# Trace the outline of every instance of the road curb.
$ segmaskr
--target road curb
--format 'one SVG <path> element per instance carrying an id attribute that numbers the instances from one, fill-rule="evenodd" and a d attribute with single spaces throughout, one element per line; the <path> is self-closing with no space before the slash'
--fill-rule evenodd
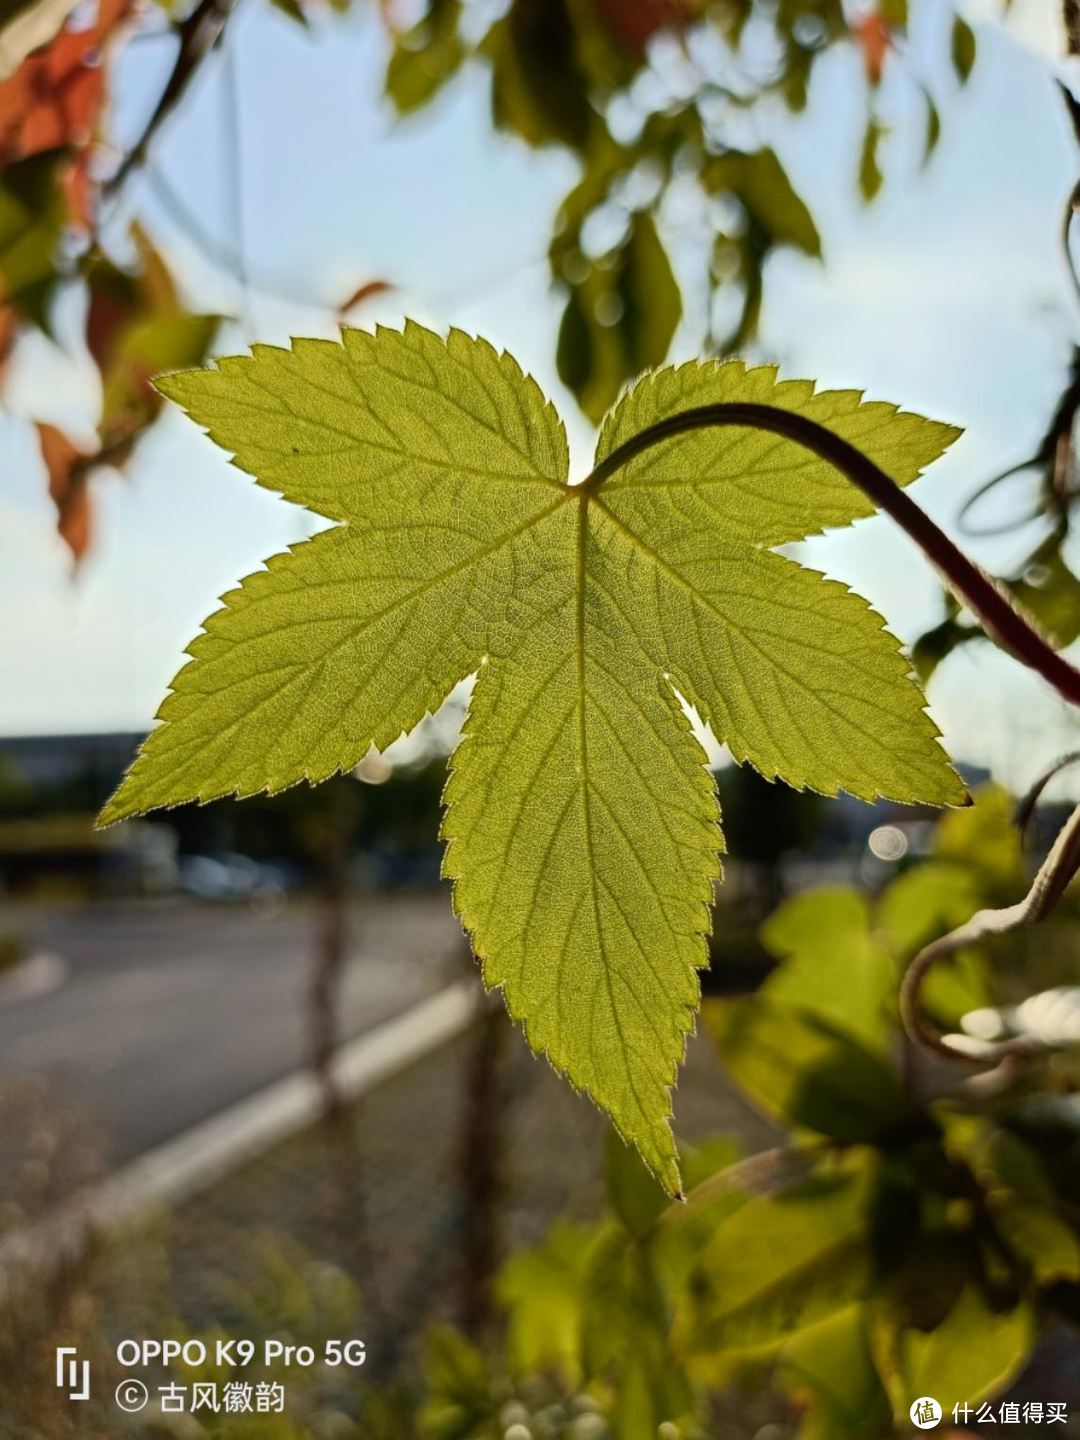
<path id="1" fill-rule="evenodd" d="M 68 965 L 62 957 L 51 952 L 41 951 L 29 955 L 0 976 L 0 1006 L 40 997 L 58 988 L 67 979 Z"/>
<path id="2" fill-rule="evenodd" d="M 83 1191 L 39 1221 L 0 1240 L 0 1298 L 21 1278 L 34 1277 L 78 1259 L 92 1237 L 112 1232 L 204 1188 L 317 1119 L 325 1103 L 325 1092 L 310 1069 L 290 1074 L 137 1158 L 102 1182 Z M 339 1094 L 346 1101 L 357 1098 L 462 1032 L 480 1010 L 482 991 L 472 979 L 457 982 L 342 1046 L 335 1057 L 334 1076 Z"/>

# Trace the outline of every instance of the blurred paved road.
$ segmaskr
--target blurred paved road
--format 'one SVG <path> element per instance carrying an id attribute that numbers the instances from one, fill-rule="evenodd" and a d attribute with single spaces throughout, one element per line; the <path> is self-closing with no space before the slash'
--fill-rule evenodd
<path id="1" fill-rule="evenodd" d="M 56 991 L 35 998 L 0 1002 L 0 1077 L 44 1076 L 57 1100 L 78 1107 L 103 1128 L 106 1162 L 113 1165 L 143 1152 L 302 1064 L 307 1056 L 306 993 L 316 926 L 313 908 L 298 904 L 275 916 L 168 900 L 19 911 L 16 919 L 41 948 L 57 953 L 67 962 L 68 978 Z M 398 1013 L 460 972 L 460 934 L 446 893 L 366 900 L 352 912 L 350 960 L 342 1005 L 343 1030 L 350 1037 Z"/>

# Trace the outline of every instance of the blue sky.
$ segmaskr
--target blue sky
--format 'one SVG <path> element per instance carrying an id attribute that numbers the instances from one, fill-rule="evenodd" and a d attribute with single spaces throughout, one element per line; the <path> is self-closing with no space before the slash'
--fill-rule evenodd
<path id="1" fill-rule="evenodd" d="M 1058 245 L 1059 216 L 1075 174 L 1075 147 L 1052 82 L 1053 6 L 1017 0 L 1008 33 L 973 8 L 980 53 L 969 87 L 960 92 L 947 68 L 943 3 L 914 0 L 919 24 L 906 60 L 892 67 L 881 108 L 894 127 L 883 154 L 888 184 L 873 208 L 861 206 L 853 185 L 865 98 L 855 55 L 840 50 L 819 63 L 808 115 L 793 125 L 780 111 L 762 115 L 756 132 L 778 148 L 820 224 L 826 262 L 781 252 L 769 266 L 760 352 L 791 374 L 852 386 L 966 426 L 965 436 L 915 494 L 946 525 L 979 480 L 1030 451 L 1061 389 L 1076 323 Z M 467 72 L 429 113 L 400 124 L 378 97 L 384 42 L 368 6 L 343 21 L 327 14 L 307 36 L 259 0 L 246 0 L 230 42 L 154 151 L 153 161 L 227 245 L 241 243 L 253 273 L 274 272 L 302 295 L 336 301 L 370 277 L 391 280 L 397 288 L 357 316 L 358 323 L 397 323 L 405 313 L 439 327 L 455 323 L 512 350 L 561 403 L 579 466 L 586 467 L 591 433 L 554 377 L 554 337 L 559 310 L 543 261 L 552 216 L 576 169 L 560 152 L 535 152 L 491 132 L 483 74 Z M 0 734 L 131 728 L 147 725 L 187 643 L 218 596 L 277 548 L 310 532 L 311 517 L 258 490 L 180 416 L 170 414 L 146 442 L 128 476 L 96 481 L 97 544 L 75 581 L 53 528 L 29 428 L 13 416 L 0 421 L 8 462 L 0 486 L 3 533 Z M 1043 760 L 1076 740 L 1076 724 L 1038 682 L 984 646 L 952 658 L 932 684 L 931 705 L 955 755 L 992 765 L 1012 784 L 1023 784 Z M 861 589 L 906 639 L 937 617 L 937 582 L 907 540 L 876 519 L 804 547 L 806 560 Z M 130 192 L 200 304 L 244 316 L 227 330 L 223 351 L 299 333 L 333 334 L 325 312 L 248 294 L 208 264 L 159 209 L 143 184 Z M 16 368 L 9 405 L 85 430 L 93 425 L 95 397 L 87 364 L 42 344 L 28 347 Z M 170 59 L 166 41 L 141 40 L 123 61 L 116 127 L 132 134 Z M 931 165 L 922 171 L 915 73 L 940 96 L 944 135 Z M 221 135 L 230 83 L 242 97 L 241 195 L 231 190 Z M 702 240 L 693 215 L 673 207 L 665 223 L 688 281 Z M 1033 531 L 973 547 L 977 557 L 998 566 L 1015 562 L 1036 539 Z M 702 318 L 692 298 L 673 356 L 695 354 Z"/>

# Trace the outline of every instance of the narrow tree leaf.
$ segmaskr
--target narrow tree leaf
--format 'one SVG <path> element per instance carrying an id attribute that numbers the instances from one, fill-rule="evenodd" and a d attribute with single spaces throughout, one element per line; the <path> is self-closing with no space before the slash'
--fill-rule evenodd
<path id="1" fill-rule="evenodd" d="M 1014 802 L 1007 791 L 996 784 L 989 783 L 979 787 L 974 796 L 975 804 L 943 817 L 933 836 L 933 854 L 943 860 L 963 864 L 977 870 L 988 887 L 997 887 L 997 895 L 990 889 L 987 893 L 987 900 L 1000 902 L 1003 895 L 1011 895 L 1023 884 L 1026 868 L 1023 842 L 1014 820 Z"/>
<path id="2" fill-rule="evenodd" d="M 579 58 L 574 23 L 566 0 L 514 0 L 507 12 L 490 28 L 479 49 L 492 65 L 492 108 L 494 123 L 500 128 L 512 130 L 534 147 L 558 142 L 583 153 L 593 127 L 593 112 L 588 99 L 588 80 Z"/>
<path id="3" fill-rule="evenodd" d="M 68 547 L 76 564 L 81 561 L 90 542 L 92 522 L 88 481 L 89 457 L 60 430 L 48 423 L 38 422 L 36 426 L 47 476 L 49 495 L 57 509 L 57 531 Z"/>
<path id="4" fill-rule="evenodd" d="M 753 153 L 731 151 L 708 160 L 702 170 L 702 182 L 710 192 L 730 191 L 736 196 L 773 245 L 790 245 L 816 257 L 821 255 L 821 240 L 811 213 L 792 185 L 787 173 L 773 150 L 767 148 Z"/>
<path id="5" fill-rule="evenodd" d="M 377 279 L 364 282 L 345 300 L 337 307 L 337 315 L 344 318 L 348 313 L 367 301 L 390 291 L 394 288 L 392 282 Z"/>
<path id="6" fill-rule="evenodd" d="M 427 1340 L 424 1368 L 427 1396 L 418 1416 L 418 1433 L 428 1440 L 460 1440 L 464 1437 L 492 1432 L 504 1402 L 498 1394 L 484 1354 L 451 1325 L 442 1325 L 434 1328 Z"/>
<path id="7" fill-rule="evenodd" d="M 861 51 L 868 82 L 874 87 L 881 82 L 885 61 L 892 48 L 892 37 L 889 23 L 879 11 L 869 10 L 857 18 L 853 28 L 853 33 L 856 43 Z"/>
<path id="8" fill-rule="evenodd" d="M 15 71 L 0 81 L 0 150 L 8 160 L 69 147 L 82 148 L 89 142 L 106 96 L 106 74 L 101 54 L 129 9 L 127 0 L 103 0 L 82 24 L 64 26 L 44 45 L 27 55 Z"/>
<path id="9" fill-rule="evenodd" d="M 346 770 L 414 725 L 464 677 L 479 673 L 447 792 L 445 869 L 489 986 L 499 987 L 532 1045 L 601 1105 L 671 1194 L 679 1190 L 669 1097 L 693 1018 L 721 842 L 713 784 L 677 693 L 693 698 L 732 750 L 796 785 L 949 804 L 964 797 L 895 643 L 861 600 L 762 547 L 863 512 L 820 464 L 770 436 L 713 437 L 715 454 L 691 439 L 616 474 L 598 492 L 569 487 L 565 433 L 552 408 L 511 358 L 455 330 L 446 341 L 411 323 L 402 333 L 345 331 L 342 344 L 304 339 L 159 382 L 259 483 L 342 523 L 269 562 L 208 618 L 137 760 L 101 816 L 105 823 L 167 804 L 268 791 Z M 603 428 L 601 456 L 634 424 L 719 387 L 725 395 L 798 406 L 867 448 L 905 482 L 944 447 L 953 431 L 846 394 L 814 396 L 811 385 L 776 385 L 774 373 L 713 365 L 655 374 L 629 394 Z M 798 489 L 785 503 L 780 489 L 797 470 Z M 769 492 L 755 521 L 746 499 Z"/>
<path id="10" fill-rule="evenodd" d="M 1050 1285 L 1059 1281 L 1080 1282 L 1080 1238 L 1060 1210 L 1058 1193 L 1038 1152 L 1012 1132 L 997 1126 L 988 1118 L 954 1113 L 947 1118 L 945 1128 L 948 1154 L 961 1160 L 978 1179 L 995 1230 L 1038 1286 Z"/>
<path id="11" fill-rule="evenodd" d="M 698 0 L 594 0 L 595 8 L 603 24 L 620 46 L 638 58 L 644 58 L 650 41 L 657 33 L 666 28 L 679 33 L 696 18 L 700 8 Z"/>
<path id="12" fill-rule="evenodd" d="M 459 32 L 461 9 L 460 0 L 431 0 L 426 17 L 417 25 L 399 37 L 388 61 L 385 82 L 386 94 L 401 115 L 409 114 L 426 105 L 460 67 L 465 57 L 465 47 Z"/>
<path id="13" fill-rule="evenodd" d="M 954 19 L 951 34 L 951 54 L 953 66 L 961 83 L 966 83 L 975 64 L 977 43 L 973 28 L 958 14 Z"/>
<path id="14" fill-rule="evenodd" d="M 673 271 L 651 216 L 641 211 L 633 216 L 626 241 L 602 263 L 589 265 L 582 278 L 572 285 L 559 335 L 557 355 L 558 373 L 590 420 L 598 423 L 627 381 L 664 361 L 681 315 L 681 296 Z"/>
<path id="15" fill-rule="evenodd" d="M 632 378 L 643 370 L 659 366 L 665 358 L 682 312 L 681 295 L 666 251 L 660 239 L 652 216 L 643 210 L 633 216 L 619 279 L 619 294 L 625 308 L 620 327 L 631 368 L 626 378 Z"/>
<path id="16" fill-rule="evenodd" d="M 55 263 L 55 249 L 60 240 L 64 219 L 56 188 L 57 156 L 46 152 L 7 166 L 0 187 L 0 289 L 6 305 L 13 306 L 18 315 L 46 329 L 48 304 L 58 282 Z"/>
<path id="17" fill-rule="evenodd" d="M 912 658 L 914 669 L 922 685 L 926 686 L 940 664 L 957 649 L 982 636 L 981 628 L 962 623 L 953 616 L 949 616 L 943 621 L 923 633 L 912 645 Z"/>
<path id="18" fill-rule="evenodd" d="M 859 171 L 859 186 L 864 199 L 869 202 L 876 196 L 883 182 L 883 177 L 878 158 L 879 144 L 883 134 L 882 127 L 872 118 L 868 123 L 864 135 L 860 154 Z"/>
<path id="19" fill-rule="evenodd" d="M 623 1440 L 654 1440 L 666 1422 L 675 1422 L 692 1411 L 693 1393 L 679 1351 L 669 1343 L 670 1300 L 652 1261 L 648 1246 L 634 1244 L 620 1228 L 612 1227 L 603 1232 L 591 1252 L 583 1290 L 583 1317 L 582 1350 L 586 1378 L 599 1380 L 617 1373 L 620 1377 L 612 1409 L 612 1434 Z"/>
<path id="20" fill-rule="evenodd" d="M 1019 606 L 1039 623 L 1056 648 L 1064 648 L 1080 637 L 1080 582 L 1066 564 L 1059 543 L 1048 547 L 1042 547 L 1022 577 L 1009 585 L 1009 589 Z"/>
<path id="21" fill-rule="evenodd" d="M 926 131 L 924 144 L 923 163 L 928 163 L 937 147 L 941 136 L 941 122 L 939 110 L 931 97 L 927 94 L 926 99 L 927 112 Z"/>
<path id="22" fill-rule="evenodd" d="M 299 0 L 271 0 L 271 4 L 294 22 L 308 29 L 308 18 Z"/>
<path id="23" fill-rule="evenodd" d="M 974 870 L 960 864 L 926 861 L 903 872 L 889 885 L 878 906 L 875 919 L 880 938 L 890 940 L 894 953 L 910 959 L 925 943 L 962 923 L 992 898 Z M 985 958 L 977 951 L 968 949 L 940 959 L 927 976 L 921 991 L 924 1008 L 948 1029 L 954 1029 L 964 1014 L 992 1003 Z"/>

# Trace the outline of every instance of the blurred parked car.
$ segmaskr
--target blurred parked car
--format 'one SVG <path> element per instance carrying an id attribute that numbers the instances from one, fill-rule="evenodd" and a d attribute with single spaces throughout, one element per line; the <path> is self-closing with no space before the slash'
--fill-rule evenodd
<path id="1" fill-rule="evenodd" d="M 200 901 L 235 904 L 242 903 L 271 906 L 283 903 L 287 892 L 288 878 L 284 869 L 269 863 L 256 861 L 247 856 L 231 852 L 225 852 L 215 855 L 191 855 L 182 857 L 179 863 L 179 887 L 182 893 Z"/>
<path id="2" fill-rule="evenodd" d="M 177 883 L 176 835 L 170 826 L 150 820 L 127 821 L 103 831 L 95 829 L 93 814 L 55 814 L 0 820 L 0 892 L 25 895 L 44 894 L 88 894 L 97 896 L 158 895 L 168 894 Z"/>

